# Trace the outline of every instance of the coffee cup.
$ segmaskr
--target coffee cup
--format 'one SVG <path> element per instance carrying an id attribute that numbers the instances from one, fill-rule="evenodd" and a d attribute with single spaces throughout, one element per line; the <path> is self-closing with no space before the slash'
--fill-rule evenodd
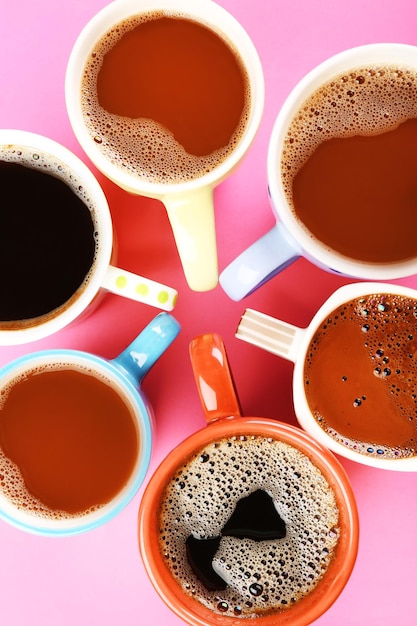
<path id="1" fill-rule="evenodd" d="M 179 324 L 166 312 L 156 316 L 127 348 L 110 361 L 80 350 L 54 349 L 30 353 L 4 366 L 0 372 L 0 519 L 30 533 L 54 537 L 71 535 L 89 531 L 111 520 L 129 504 L 144 480 L 150 461 L 152 446 L 153 410 L 140 385 L 144 377 L 173 341 L 179 332 Z"/>
<path id="2" fill-rule="evenodd" d="M 251 145 L 261 120 L 264 97 L 263 73 L 258 55 L 246 31 L 228 12 L 211 0 L 144 0 L 139 4 L 133 0 L 117 0 L 107 5 L 83 29 L 74 45 L 67 67 L 65 91 L 68 114 L 75 134 L 86 154 L 104 175 L 130 193 L 160 200 L 165 205 L 187 282 L 191 289 L 202 292 L 212 289 L 218 284 L 218 268 L 213 197 L 213 189 L 234 171 Z"/>
<path id="3" fill-rule="evenodd" d="M 277 116 L 270 139 L 267 161 L 268 186 L 272 209 L 277 221 L 269 231 L 245 250 L 224 269 L 220 276 L 220 285 L 233 300 L 241 300 L 302 256 L 323 269 L 356 278 L 370 280 L 390 280 L 415 274 L 417 270 L 417 246 L 414 235 L 416 213 L 413 193 L 414 177 L 412 153 L 416 133 L 417 47 L 405 44 L 377 43 L 349 49 L 329 58 L 309 72 L 295 87 L 287 98 Z"/>
<path id="4" fill-rule="evenodd" d="M 0 129 L 0 171 L 3 199 L 1 215 L 0 244 L 2 275 L 2 294 L 0 308 L 0 345 L 14 345 L 38 340 L 56 332 L 92 310 L 93 306 L 105 292 L 111 292 L 168 311 L 174 308 L 178 294 L 176 290 L 113 265 L 113 234 L 111 216 L 106 198 L 97 180 L 83 162 L 65 147 L 49 138 L 25 131 Z"/>
<path id="5" fill-rule="evenodd" d="M 235 625 L 252 618 L 261 626 L 284 624 L 309 624 L 327 610 L 338 597 L 349 578 L 356 559 L 358 543 L 358 517 L 353 492 L 344 470 L 333 454 L 300 429 L 277 421 L 261 417 L 242 417 L 222 339 L 215 333 L 195 338 L 190 345 L 191 361 L 207 425 L 184 440 L 164 459 L 148 482 L 140 504 L 138 523 L 139 546 L 144 565 L 154 587 L 167 606 L 186 623 L 193 625 Z"/>
<path id="6" fill-rule="evenodd" d="M 236 337 L 294 362 L 293 383 L 293 399 L 295 412 L 300 425 L 319 442 L 341 456 L 372 467 L 403 471 L 417 471 L 416 385 L 417 292 L 410 288 L 386 283 L 360 282 L 345 285 L 334 292 L 317 311 L 307 328 L 301 328 L 251 309 L 245 311 L 238 326 Z"/>

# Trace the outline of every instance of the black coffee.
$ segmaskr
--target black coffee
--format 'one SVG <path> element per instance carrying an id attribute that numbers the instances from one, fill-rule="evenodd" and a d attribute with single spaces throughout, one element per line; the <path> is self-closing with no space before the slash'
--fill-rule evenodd
<path id="1" fill-rule="evenodd" d="M 258 436 L 226 438 L 212 443 L 185 462 L 172 478 L 163 495 L 159 512 L 161 553 L 172 575 L 186 593 L 217 614 L 246 618 L 285 610 L 311 592 L 321 581 L 336 551 L 340 534 L 338 509 L 333 491 L 321 472 L 302 452 L 283 442 Z"/>
<path id="2" fill-rule="evenodd" d="M 2 296 L 0 300 L 0 329 L 15 329 L 36 324 L 40 317 L 53 315 L 70 301 L 85 282 L 93 264 L 96 252 L 95 227 L 91 210 L 84 200 L 82 188 L 72 187 L 70 179 L 65 180 L 64 167 L 53 163 L 38 155 L 33 155 L 22 163 L 17 160 L 16 150 L 10 159 L 5 148 L 0 154 L 0 184 L 2 192 L 0 215 L 0 265 L 2 288 Z"/>

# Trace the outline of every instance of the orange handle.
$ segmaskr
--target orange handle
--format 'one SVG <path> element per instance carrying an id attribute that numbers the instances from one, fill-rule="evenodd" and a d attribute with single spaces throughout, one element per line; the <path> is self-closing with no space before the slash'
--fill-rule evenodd
<path id="1" fill-rule="evenodd" d="M 241 416 L 241 410 L 223 342 L 220 336 L 216 334 L 206 334 L 194 338 L 190 344 L 190 356 L 196 382 L 207 423 L 232 417 Z"/>

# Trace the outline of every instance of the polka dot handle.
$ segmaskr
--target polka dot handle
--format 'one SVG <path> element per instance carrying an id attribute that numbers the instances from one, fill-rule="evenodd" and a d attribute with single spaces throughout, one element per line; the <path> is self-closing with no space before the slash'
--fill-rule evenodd
<path id="1" fill-rule="evenodd" d="M 175 306 L 179 292 L 172 288 L 152 280 L 118 268 L 113 266 L 109 266 L 102 285 L 103 288 L 115 294 L 162 309 L 166 311 L 171 311 Z"/>

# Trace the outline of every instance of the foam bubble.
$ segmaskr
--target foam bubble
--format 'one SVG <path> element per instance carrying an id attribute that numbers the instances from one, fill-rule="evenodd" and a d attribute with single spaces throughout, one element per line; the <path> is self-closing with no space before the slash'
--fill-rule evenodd
<path id="1" fill-rule="evenodd" d="M 168 568 L 186 593 L 216 613 L 246 617 L 283 610 L 312 591 L 323 577 L 336 552 L 340 532 L 337 505 L 332 489 L 321 472 L 302 452 L 283 442 L 256 436 L 225 439 L 210 444 L 190 459 L 176 472 L 166 489 L 160 507 L 160 548 Z M 213 561 L 213 569 L 229 584 L 225 591 L 209 592 L 196 577 L 187 561 L 185 541 L 189 535 L 203 540 L 219 536 L 239 500 L 260 489 L 266 491 L 273 500 L 276 509 L 286 526 L 286 537 L 278 540 L 255 541 L 223 535 Z"/>

